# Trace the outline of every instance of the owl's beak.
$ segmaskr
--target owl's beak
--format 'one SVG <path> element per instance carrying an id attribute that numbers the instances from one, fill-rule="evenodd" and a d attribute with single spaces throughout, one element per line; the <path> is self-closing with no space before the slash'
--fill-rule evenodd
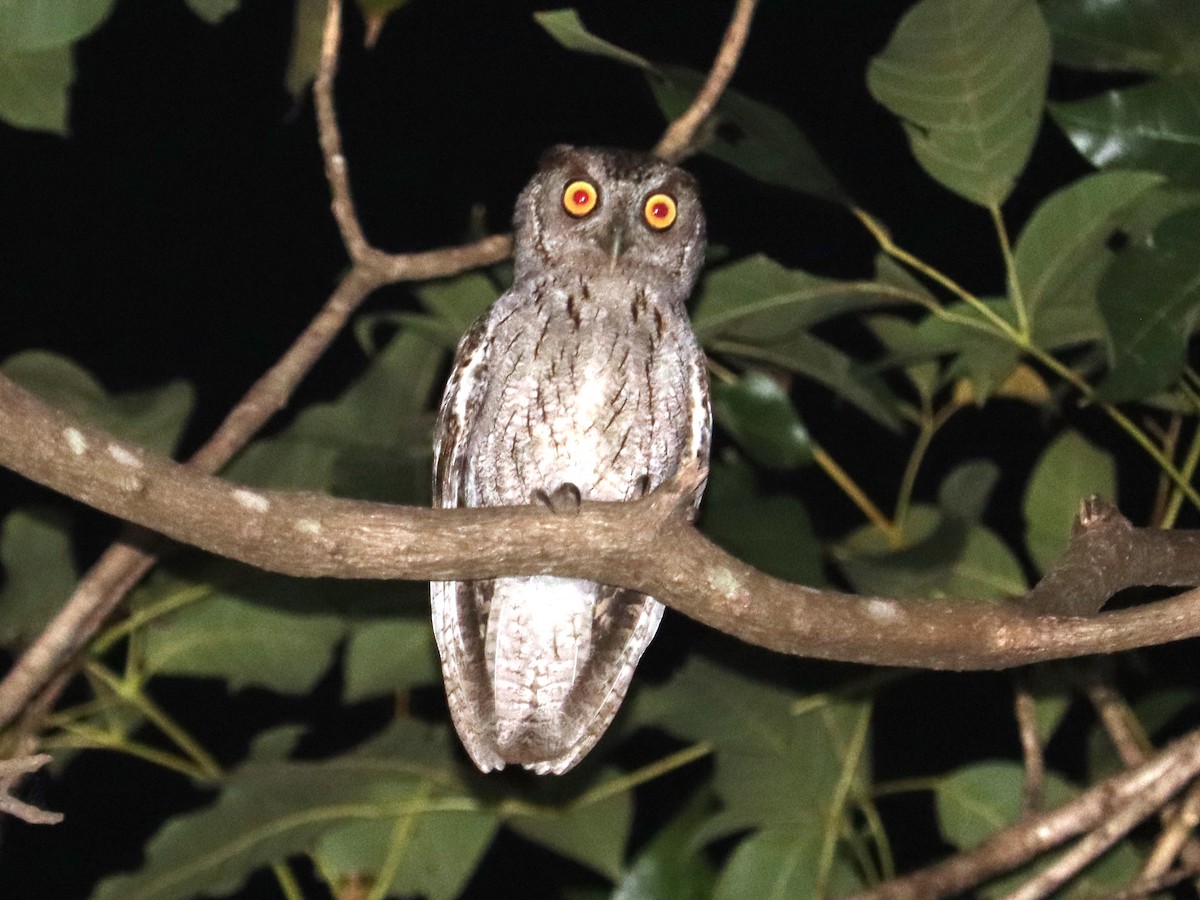
<path id="1" fill-rule="evenodd" d="M 627 244 L 625 231 L 620 224 L 615 224 L 601 236 L 601 246 L 607 251 L 609 256 L 610 272 L 615 271 L 616 265 L 621 253 Z"/>

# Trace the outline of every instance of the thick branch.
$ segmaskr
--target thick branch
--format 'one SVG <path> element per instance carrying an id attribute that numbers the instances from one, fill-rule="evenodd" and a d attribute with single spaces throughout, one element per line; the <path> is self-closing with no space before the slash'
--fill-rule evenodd
<path id="1" fill-rule="evenodd" d="M 771 578 L 718 549 L 687 523 L 690 483 L 672 484 L 639 502 L 623 504 L 584 503 L 576 516 L 559 515 L 536 507 L 440 510 L 389 506 L 294 492 L 257 491 L 195 472 L 70 419 L 6 379 L 0 378 L 0 464 L 80 501 L 195 546 L 272 571 L 309 577 L 445 579 L 544 574 L 586 578 L 650 593 L 685 614 L 753 644 L 792 654 L 866 663 L 948 669 L 997 669 L 1050 659 L 1109 652 L 1189 637 L 1200 633 L 1200 590 L 1140 607 L 1089 617 L 1034 616 L 1012 605 L 871 598 L 809 588 Z M 1169 583 L 1196 583 L 1198 563 L 1194 554 L 1187 572 L 1181 555 Z M 1124 540 L 1159 539 L 1157 532 L 1127 529 Z M 1143 583 L 1140 570 L 1125 569 L 1125 583 Z"/>

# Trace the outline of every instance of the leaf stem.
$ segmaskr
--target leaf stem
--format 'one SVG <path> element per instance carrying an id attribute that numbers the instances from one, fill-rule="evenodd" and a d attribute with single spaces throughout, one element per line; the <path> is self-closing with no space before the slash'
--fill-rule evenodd
<path id="1" fill-rule="evenodd" d="M 840 831 L 837 823 L 844 817 L 847 799 L 855 776 L 861 764 L 871 719 L 872 707 L 870 703 L 864 703 L 844 758 L 841 771 L 826 817 L 824 832 L 824 841 L 819 859 L 814 895 L 822 899 L 826 894 Z"/>
<path id="2" fill-rule="evenodd" d="M 1024 338 L 1021 333 L 991 309 L 977 297 L 948 276 L 895 244 L 884 226 L 862 209 L 855 207 L 852 212 L 872 235 L 884 252 L 941 285 L 973 308 L 995 328 L 1008 337 L 1015 339 Z"/>
<path id="3" fill-rule="evenodd" d="M 1020 334 L 1028 339 L 1030 335 L 1030 325 L 1022 289 L 1017 275 L 1015 258 L 1000 208 L 994 203 L 989 203 L 988 206 L 999 240 L 1006 271 L 1010 297 L 1015 311 Z"/>
<path id="4" fill-rule="evenodd" d="M 425 807 L 432 794 L 433 784 L 425 779 L 414 799 L 410 811 L 398 818 L 394 826 L 386 855 L 378 871 L 374 883 L 365 900 L 384 900 L 391 892 L 391 886 L 404 860 L 411 845 L 412 837 L 421 815 L 426 812 Z"/>
<path id="5" fill-rule="evenodd" d="M 130 740 L 124 736 L 81 725 L 69 725 L 58 734 L 45 738 L 41 746 L 48 749 L 62 748 L 106 750 L 124 753 L 197 780 L 203 780 L 209 776 L 191 761 L 171 753 L 154 748 L 139 742 Z"/>
<path id="6" fill-rule="evenodd" d="M 285 900 L 304 900 L 303 892 L 300 886 L 286 861 L 273 863 L 271 867 Z"/>
<path id="7" fill-rule="evenodd" d="M 840 466 L 827 451 L 814 443 L 813 448 L 814 460 L 872 523 L 877 528 L 885 535 L 892 546 L 899 546 L 902 541 L 902 534 L 897 524 L 889 519 L 874 503 L 854 480 Z"/>
<path id="8" fill-rule="evenodd" d="M 181 750 L 196 763 L 205 778 L 215 780 L 221 777 L 223 771 L 210 754 L 186 731 L 141 690 L 140 686 L 123 681 L 97 661 L 92 660 L 86 663 L 86 670 L 102 682 L 117 695 L 135 707 Z"/>
<path id="9" fill-rule="evenodd" d="M 177 590 L 160 602 L 148 605 L 137 610 L 121 622 L 109 628 L 99 635 L 93 643 L 93 649 L 96 654 L 103 654 L 123 637 L 135 631 L 151 621 L 197 601 L 213 593 L 210 585 L 195 585 Z"/>
<path id="10" fill-rule="evenodd" d="M 1180 469 L 1181 474 L 1189 483 L 1195 474 L 1200 458 L 1200 423 L 1194 431 L 1188 452 Z M 1177 483 L 1172 492 L 1160 525 L 1164 529 L 1169 529 L 1173 527 L 1178 517 L 1184 497 L 1184 492 Z"/>
<path id="11" fill-rule="evenodd" d="M 949 290 L 977 311 L 1003 335 L 1022 351 L 1032 356 L 1079 390 L 1085 399 L 1096 404 L 1145 451 L 1196 507 L 1200 510 L 1200 494 L 1142 430 L 1112 404 L 1099 400 L 1088 382 L 1045 350 L 1033 343 L 1030 335 L 1014 327 L 994 312 L 984 303 L 948 276 L 896 245 L 882 224 L 860 208 L 851 210 L 877 241 L 882 250 Z"/>
<path id="12" fill-rule="evenodd" d="M 691 763 L 712 753 L 714 748 L 710 742 L 705 741 L 686 747 L 655 762 L 597 786 L 583 793 L 570 804 L 568 809 L 573 810 L 588 806 L 626 792 L 638 786 Z"/>

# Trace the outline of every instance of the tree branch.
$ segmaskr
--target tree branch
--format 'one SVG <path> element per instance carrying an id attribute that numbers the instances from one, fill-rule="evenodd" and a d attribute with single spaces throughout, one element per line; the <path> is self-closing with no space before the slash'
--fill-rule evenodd
<path id="1" fill-rule="evenodd" d="M 1200 772 L 1200 730 L 1172 744 L 1144 765 L 1120 773 L 1100 782 L 1069 803 L 996 832 L 977 847 L 921 871 L 890 881 L 854 895 L 847 900 L 927 900 L 956 895 L 999 875 L 1019 867 L 1077 835 L 1090 834 L 1060 862 L 1065 868 L 1082 857 L 1109 838 L 1115 839 L 1156 810 Z M 1045 885 L 1031 883 L 1030 893 L 1013 896 L 1032 898 L 1044 895 L 1032 890 Z"/>
<path id="2" fill-rule="evenodd" d="M 308 577 L 403 579 L 468 579 L 537 574 L 578 577 L 646 592 L 697 620 L 753 644 L 791 654 L 864 663 L 944 669 L 994 669 L 1167 642 L 1200 634 L 1200 589 L 1136 608 L 1086 617 L 1036 616 L 1015 605 L 873 598 L 809 588 L 772 578 L 720 550 L 690 526 L 687 515 L 699 474 L 691 470 L 641 501 L 630 503 L 584 503 L 575 517 L 533 507 L 436 510 L 351 501 L 307 493 L 254 490 L 197 472 L 71 419 L 6 379 L 0 378 L 0 464 L 87 504 L 208 551 L 275 572 Z M 1196 584 L 1200 579 L 1196 533 L 1127 528 L 1097 530 L 1094 541 L 1121 541 L 1111 554 L 1113 571 L 1103 573 L 1104 584 Z M 1172 535 L 1188 552 L 1172 553 L 1166 567 L 1139 549 L 1144 542 L 1159 547 Z M 1074 540 L 1093 541 L 1093 531 L 1083 530 Z"/>
<path id="3" fill-rule="evenodd" d="M 369 246 L 357 222 L 333 104 L 333 79 L 336 69 L 341 0 L 330 0 L 320 66 L 314 88 L 321 145 L 332 196 L 331 206 L 353 266 L 343 277 L 326 303 L 282 357 L 255 383 L 187 464 L 207 474 L 223 467 L 286 402 L 363 301 L 376 289 L 390 283 L 447 276 L 506 258 L 512 250 L 508 235 L 491 236 L 467 245 L 417 253 L 387 254 Z M 127 594 L 156 563 L 155 537 L 138 529 L 127 529 L 82 577 L 71 597 L 0 682 L 0 728 L 9 724 L 91 638 Z"/>
<path id="4" fill-rule="evenodd" d="M 710 115 L 728 84 L 740 59 L 749 31 L 757 0 L 738 0 L 735 9 L 705 83 L 682 115 L 669 125 L 652 152 L 660 158 L 676 163 L 688 154 L 692 147 L 696 132 Z"/>
<path id="5" fill-rule="evenodd" d="M 31 824 L 57 824 L 63 820 L 63 814 L 44 810 L 15 798 L 10 792 L 19 780 L 25 776 L 37 771 L 52 760 L 46 753 L 29 756 L 22 756 L 0 761 L 0 813 L 7 813 Z"/>

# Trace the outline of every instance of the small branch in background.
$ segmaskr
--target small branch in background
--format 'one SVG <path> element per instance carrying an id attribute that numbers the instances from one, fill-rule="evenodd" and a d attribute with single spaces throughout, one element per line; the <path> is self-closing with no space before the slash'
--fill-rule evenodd
<path id="1" fill-rule="evenodd" d="M 320 65 L 314 89 L 321 143 L 332 196 L 332 208 L 348 252 L 355 264 L 343 277 L 325 304 L 282 357 L 255 383 L 187 464 L 205 474 L 219 470 L 285 405 L 301 380 L 307 375 L 364 300 L 376 289 L 389 283 L 451 275 L 505 258 L 511 251 L 509 236 L 492 236 L 467 245 L 411 254 L 386 254 L 369 246 L 357 221 L 350 193 L 348 174 L 333 108 L 332 91 L 340 32 L 340 0 L 331 0 Z M 126 596 L 157 561 L 157 537 L 136 527 L 126 530 L 83 575 L 71 597 L 0 682 L 0 729 L 10 724 L 90 640 Z M 57 691 L 37 705 L 49 709 L 57 695 Z M 30 721 L 22 729 L 37 728 Z"/>
<path id="2" fill-rule="evenodd" d="M 1194 879 L 1200 876 L 1200 867 L 1186 867 L 1173 870 L 1157 878 L 1149 879 L 1141 877 L 1125 888 L 1118 891 L 1091 898 L 1091 900 L 1146 900 L 1188 879 Z"/>
<path id="3" fill-rule="evenodd" d="M 1200 865 L 1200 846 L 1193 833 L 1200 822 L 1200 783 L 1193 783 L 1177 809 L 1163 812 L 1164 828 L 1140 875 L 1140 879 L 1151 880 L 1161 877 L 1171 870 L 1176 858 L 1180 858 L 1189 868 Z"/>
<path id="4" fill-rule="evenodd" d="M 1018 675 L 1018 683 L 1014 698 L 1014 710 L 1022 752 L 1024 767 L 1024 780 L 1021 809 L 1023 816 L 1034 814 L 1041 809 L 1044 797 L 1045 765 L 1042 746 L 1038 735 L 1035 699 L 1029 690 L 1025 679 Z"/>
<path id="5" fill-rule="evenodd" d="M 738 0 L 707 78 L 688 109 L 667 128 L 652 151 L 657 157 L 676 163 L 690 153 L 697 131 L 710 115 L 733 75 L 745 45 L 757 0 Z"/>
<path id="6" fill-rule="evenodd" d="M 1193 835 L 1200 813 L 1200 788 L 1193 784 L 1180 807 L 1165 806 L 1160 815 L 1164 829 L 1141 874 L 1141 879 L 1152 880 L 1165 875 L 1177 856 L 1187 868 L 1200 870 L 1200 840 Z M 1144 763 L 1153 749 L 1124 698 L 1105 681 L 1097 680 L 1087 686 L 1088 696 L 1120 759 L 1126 767 L 1132 768 Z"/>
<path id="7" fill-rule="evenodd" d="M 10 793 L 20 779 L 27 775 L 37 771 L 52 760 L 48 753 L 35 755 L 22 756 L 0 761 L 0 813 L 6 813 L 31 824 L 58 824 L 64 819 L 62 814 L 44 810 L 15 798 Z"/>
<path id="8" fill-rule="evenodd" d="M 997 832 L 975 848 L 920 871 L 890 881 L 852 896 L 849 900 L 927 900 L 958 895 L 997 876 L 1020 867 L 1077 835 L 1087 835 L 1080 843 L 1007 900 L 1029 900 L 1047 895 L 1042 890 L 1077 871 L 1162 805 L 1200 772 L 1200 730 L 1170 745 L 1148 762 L 1100 781 L 1073 800 L 1053 810 L 1023 820 Z"/>
<path id="9" fill-rule="evenodd" d="M 1030 593 L 1017 601 L 1022 607 L 1040 615 L 1093 616 L 1117 591 L 1136 585 L 1179 586 L 1196 584 L 1196 561 L 1200 559 L 1200 531 L 1167 531 L 1155 528 L 1135 529 L 1117 509 L 1102 498 L 1092 497 L 1082 503 L 1068 548 Z M 1139 573 L 1135 581 L 1125 580 L 1121 574 L 1132 569 Z"/>

